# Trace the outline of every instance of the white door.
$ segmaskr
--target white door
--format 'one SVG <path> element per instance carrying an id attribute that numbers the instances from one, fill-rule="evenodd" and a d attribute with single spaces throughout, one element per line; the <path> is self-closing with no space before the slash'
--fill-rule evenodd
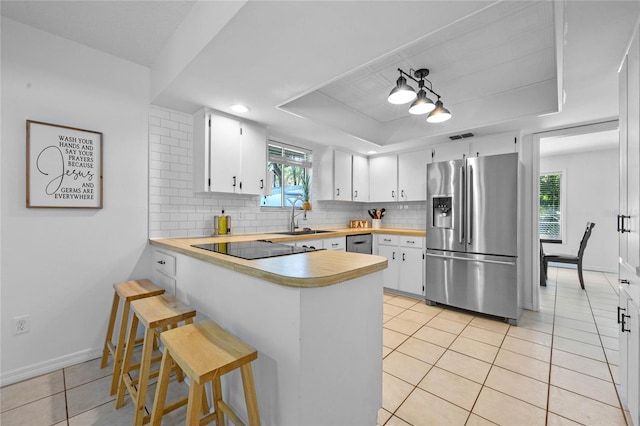
<path id="1" fill-rule="evenodd" d="M 365 202 L 369 201 L 369 166 L 368 159 L 365 157 L 353 155 L 353 201 Z"/>
<path id="2" fill-rule="evenodd" d="M 423 249 L 419 248 L 413 248 L 401 247 L 400 272 L 398 288 L 403 291 L 420 296 L 424 295 L 423 281 L 424 273 L 424 258 Z"/>
<path id="3" fill-rule="evenodd" d="M 263 195 L 266 187 L 265 181 L 266 177 L 266 147 L 267 143 L 266 128 L 248 123 L 243 123 L 241 136 L 242 144 L 241 173 L 241 183 L 240 192 L 244 194 Z"/>
<path id="4" fill-rule="evenodd" d="M 351 194 L 352 188 L 351 184 L 352 174 L 352 158 L 351 154 L 341 151 L 335 149 L 334 156 L 334 199 L 336 200 L 351 201 Z"/>
<path id="5" fill-rule="evenodd" d="M 398 181 L 399 201 L 422 201 L 426 200 L 426 165 L 429 161 L 431 154 L 431 150 L 424 150 L 402 153 L 398 155 Z"/>
<path id="6" fill-rule="evenodd" d="M 370 193 L 369 202 L 382 202 L 397 201 L 398 164 L 397 155 L 384 156 L 374 157 L 369 159 L 370 177 Z"/>
<path id="7" fill-rule="evenodd" d="M 211 191 L 231 193 L 236 192 L 237 187 L 239 191 L 240 173 L 240 157 L 241 153 L 240 124 L 238 121 L 224 117 L 211 114 Z"/>
<path id="8" fill-rule="evenodd" d="M 398 272 L 399 260 L 398 262 L 399 255 L 399 251 L 398 246 L 378 245 L 378 255 L 386 257 L 388 261 L 388 267 L 383 270 L 383 287 L 393 289 L 398 289 Z"/>

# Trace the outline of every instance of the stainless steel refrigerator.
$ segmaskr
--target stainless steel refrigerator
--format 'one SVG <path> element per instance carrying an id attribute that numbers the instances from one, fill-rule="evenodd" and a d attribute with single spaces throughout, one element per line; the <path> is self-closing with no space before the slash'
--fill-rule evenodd
<path id="1" fill-rule="evenodd" d="M 428 303 L 436 302 L 452 306 L 506 318 L 515 325 L 521 312 L 520 304 L 518 258 L 519 200 L 519 162 L 517 153 L 506 154 L 427 164 L 427 198 L 426 263 L 425 297 Z"/>

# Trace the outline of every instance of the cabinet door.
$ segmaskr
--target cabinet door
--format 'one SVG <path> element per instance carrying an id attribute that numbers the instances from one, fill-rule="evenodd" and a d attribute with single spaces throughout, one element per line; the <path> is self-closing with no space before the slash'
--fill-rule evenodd
<path id="1" fill-rule="evenodd" d="M 352 175 L 352 158 L 351 154 L 339 150 L 335 150 L 334 155 L 334 199 L 336 200 L 351 201 L 351 195 L 352 187 L 351 183 Z"/>
<path id="2" fill-rule="evenodd" d="M 397 201 L 398 162 L 397 155 L 389 155 L 370 158 L 369 162 L 370 172 L 370 193 L 369 202 L 382 202 Z"/>
<path id="3" fill-rule="evenodd" d="M 628 57 L 628 88 L 627 105 L 628 109 L 627 144 L 627 156 L 628 160 L 627 167 L 627 209 L 629 217 L 626 228 L 632 231 L 628 233 L 627 256 L 629 265 L 635 268 L 640 266 L 640 153 L 640 46 L 639 35 L 637 31 L 630 46 Z"/>
<path id="4" fill-rule="evenodd" d="M 266 132 L 266 128 L 250 123 L 243 123 L 242 126 L 241 138 L 242 142 L 241 171 L 240 192 L 244 194 L 262 195 L 264 193 L 266 173 L 266 143 L 267 137 Z"/>
<path id="5" fill-rule="evenodd" d="M 320 246 L 321 247 L 328 250 L 339 251 L 346 251 L 346 241 L 345 237 L 334 237 L 332 238 L 327 238 L 322 240 Z"/>
<path id="6" fill-rule="evenodd" d="M 210 191 L 210 134 L 209 119 L 210 115 L 205 109 L 201 109 L 193 115 L 193 153 L 192 158 L 193 192 L 205 192 Z"/>
<path id="7" fill-rule="evenodd" d="M 494 155 L 517 152 L 517 142 L 518 140 L 516 134 L 507 133 L 503 133 L 475 139 L 475 138 L 470 141 L 468 157 L 480 157 Z"/>
<path id="8" fill-rule="evenodd" d="M 424 281 L 424 256 L 423 249 L 417 248 L 413 248 L 401 247 L 400 271 L 399 278 L 398 289 L 413 294 L 423 296 L 424 292 L 423 279 Z"/>
<path id="9" fill-rule="evenodd" d="M 386 269 L 383 270 L 383 287 L 391 289 L 398 289 L 398 278 L 399 256 L 398 246 L 382 245 L 378 245 L 378 255 L 386 257 L 388 261 L 388 265 Z"/>
<path id="10" fill-rule="evenodd" d="M 628 346 L 627 350 L 628 366 L 627 370 L 628 378 L 628 388 L 627 392 L 628 398 L 627 404 L 634 424 L 640 426 L 640 329 L 638 328 L 640 324 L 640 314 L 633 300 L 629 299 L 627 302 L 628 323 L 626 328 L 629 329 L 628 336 Z"/>
<path id="11" fill-rule="evenodd" d="M 460 141 L 456 141 L 449 143 L 434 145 L 431 150 L 432 152 L 430 163 L 435 163 L 443 161 L 459 160 L 467 157 L 469 153 L 469 141 L 464 140 Z"/>
<path id="12" fill-rule="evenodd" d="M 369 166 L 368 159 L 365 157 L 353 155 L 353 201 L 365 202 L 369 201 Z"/>
<path id="13" fill-rule="evenodd" d="M 230 193 L 239 192 L 241 144 L 240 135 L 240 125 L 239 121 L 224 117 L 211 114 L 211 151 L 210 155 L 211 171 L 211 179 L 210 190 L 214 192 L 223 192 Z"/>
<path id="14" fill-rule="evenodd" d="M 426 149 L 424 150 L 402 153 L 398 155 L 398 181 L 399 201 L 426 201 L 426 164 L 429 162 L 431 151 Z"/>
<path id="15" fill-rule="evenodd" d="M 628 123 L 627 88 L 627 80 L 628 76 L 627 72 L 628 60 L 626 56 L 620 69 L 618 77 L 619 83 L 619 210 L 618 215 L 628 215 L 627 194 L 627 170 L 628 154 L 627 147 L 628 143 L 627 130 Z M 626 225 L 620 222 L 620 216 L 618 216 L 619 257 L 624 262 L 628 264 L 628 256 L 627 252 L 628 234 L 620 231 L 620 227 Z"/>

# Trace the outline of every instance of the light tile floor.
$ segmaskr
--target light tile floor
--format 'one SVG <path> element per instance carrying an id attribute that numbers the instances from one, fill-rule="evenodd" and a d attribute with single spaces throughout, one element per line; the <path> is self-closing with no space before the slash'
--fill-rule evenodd
<path id="1" fill-rule="evenodd" d="M 447 308 L 426 306 L 423 302 L 390 294 L 384 295 L 383 362 L 383 406 L 378 415 L 379 425 L 528 425 L 559 424 L 626 425 L 615 384 L 618 380 L 617 284 L 616 275 L 585 271 L 586 291 L 580 290 L 575 269 L 549 268 L 549 286 L 540 288 L 541 312 L 524 311 L 517 328 L 495 319 Z M 128 397 L 122 410 L 114 410 L 114 396 L 108 396 L 110 368 L 99 369 L 99 360 L 93 360 L 0 389 L 1 426 L 22 425 L 128 425 L 132 418 L 132 403 Z M 173 382 L 170 387 L 171 399 L 187 393 L 186 384 Z M 163 424 L 183 424 L 184 418 L 180 410 L 165 420 Z M 147 401 L 147 409 L 151 409 L 153 388 Z"/>
<path id="2" fill-rule="evenodd" d="M 586 291 L 580 290 L 576 270 L 550 267 L 548 286 L 540 288 L 540 312 L 524 311 L 517 328 L 492 318 L 438 306 L 428 306 L 420 301 L 387 293 L 384 297 L 383 362 L 383 406 L 377 420 L 380 425 L 574 425 L 627 425 L 617 392 L 618 376 L 617 275 L 585 271 Z"/>

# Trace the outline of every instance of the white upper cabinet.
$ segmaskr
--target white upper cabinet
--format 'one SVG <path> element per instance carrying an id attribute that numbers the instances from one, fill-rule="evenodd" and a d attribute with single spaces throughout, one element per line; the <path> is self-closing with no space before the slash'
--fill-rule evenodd
<path id="1" fill-rule="evenodd" d="M 338 150 L 334 150 L 334 199 L 336 200 L 351 201 L 352 181 L 352 157 L 350 153 Z"/>
<path id="2" fill-rule="evenodd" d="M 359 156 L 345 151 L 331 148 L 328 148 L 319 150 L 314 153 L 314 165 L 317 187 L 317 195 L 319 200 L 362 201 L 368 201 L 369 185 L 368 179 L 369 173 L 368 161 L 366 157 Z"/>
<path id="3" fill-rule="evenodd" d="M 266 128 L 249 122 L 243 122 L 241 132 L 242 145 L 241 168 L 241 183 L 240 192 L 244 194 L 260 195 L 264 194 L 265 187 L 266 165 L 266 153 L 267 133 Z"/>
<path id="4" fill-rule="evenodd" d="M 426 165 L 429 161 L 430 157 L 430 150 L 425 149 L 418 151 L 406 152 L 398 155 L 398 193 L 399 197 L 398 201 L 402 202 L 413 201 L 422 201 L 426 200 Z"/>
<path id="5" fill-rule="evenodd" d="M 353 180 L 352 178 L 353 189 L 352 200 L 360 202 L 369 202 L 369 162 L 367 158 L 359 155 L 352 155 L 352 172 Z"/>
<path id="6" fill-rule="evenodd" d="M 246 194 L 262 194 L 266 172 L 266 129 L 260 126 L 219 114 L 214 113 L 207 109 L 202 109 L 194 115 L 193 179 L 193 192 L 216 192 Z"/>
<path id="7" fill-rule="evenodd" d="M 431 146 L 432 156 L 428 161 L 432 163 L 462 159 L 468 157 L 478 157 L 494 155 L 514 152 L 518 152 L 518 144 L 519 138 L 517 133 L 503 133 L 494 135 L 481 137 L 475 137 L 468 139 L 459 140 Z"/>
<path id="8" fill-rule="evenodd" d="M 398 182 L 398 155 L 385 155 L 369 158 L 369 164 L 370 176 L 369 183 L 370 191 L 369 202 L 384 202 L 397 201 L 398 190 L 397 186 Z"/>

